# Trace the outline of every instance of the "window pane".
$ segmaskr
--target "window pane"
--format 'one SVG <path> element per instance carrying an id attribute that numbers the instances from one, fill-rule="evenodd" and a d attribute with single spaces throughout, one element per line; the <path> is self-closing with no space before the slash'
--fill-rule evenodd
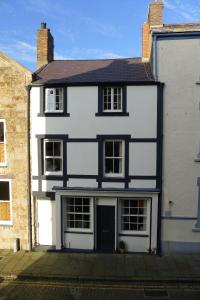
<path id="1" fill-rule="evenodd" d="M 86 198 L 83 198 L 83 205 L 89 205 L 90 203 L 90 199 Z"/>
<path id="2" fill-rule="evenodd" d="M 75 206 L 75 212 L 78 213 L 82 213 L 82 206 Z"/>
<path id="3" fill-rule="evenodd" d="M 10 221 L 10 202 L 0 202 L 0 221 Z"/>
<path id="4" fill-rule="evenodd" d="M 53 142 L 54 144 L 54 156 L 60 156 L 61 154 L 61 143 L 59 142 Z"/>
<path id="5" fill-rule="evenodd" d="M 54 106 L 55 100 L 55 96 L 54 89 L 46 89 L 45 92 L 46 102 L 45 100 L 46 106 L 46 110 L 49 111 L 53 111 L 55 110 Z"/>
<path id="6" fill-rule="evenodd" d="M 46 161 L 46 171 L 52 172 L 53 170 L 54 172 L 54 167 L 53 158 L 46 158 L 45 163 Z"/>
<path id="7" fill-rule="evenodd" d="M 53 145 L 54 147 L 53 142 L 45 142 L 45 147 L 46 151 L 45 149 L 46 156 L 53 156 Z"/>
<path id="8" fill-rule="evenodd" d="M 82 198 L 75 198 L 75 205 L 77 206 L 78 205 L 82 205 Z"/>
<path id="9" fill-rule="evenodd" d="M 113 171 L 113 159 L 106 159 L 105 162 L 105 173 L 113 173 L 114 169 Z"/>
<path id="10" fill-rule="evenodd" d="M 4 142 L 4 123 L 2 122 L 0 122 L 0 142 Z"/>
<path id="11" fill-rule="evenodd" d="M 146 222 L 147 218 L 146 214 L 147 212 L 146 205 L 147 207 L 147 202 L 146 200 L 134 199 L 130 199 L 124 200 L 125 199 L 121 200 L 121 226 L 122 230 L 142 231 L 146 231 Z M 128 225 L 123 225 L 125 224 L 129 224 L 129 228 L 128 230 Z M 143 207 L 139 206 L 144 206 L 144 209 Z"/>
<path id="12" fill-rule="evenodd" d="M 122 172 L 122 159 L 114 159 L 114 173 L 119 174 L 123 173 Z"/>
<path id="13" fill-rule="evenodd" d="M 105 156 L 108 157 L 112 157 L 113 155 L 113 142 L 107 142 L 109 141 L 105 142 Z"/>
<path id="14" fill-rule="evenodd" d="M 62 160 L 60 159 L 53 159 L 54 163 L 53 171 L 61 171 L 62 169 Z"/>
<path id="15" fill-rule="evenodd" d="M 114 142 L 114 155 L 115 157 L 119 157 L 120 155 L 120 142 Z"/>
<path id="16" fill-rule="evenodd" d="M 9 189 L 9 182 L 7 181 L 0 181 L 0 200 L 8 201 L 10 200 Z"/>

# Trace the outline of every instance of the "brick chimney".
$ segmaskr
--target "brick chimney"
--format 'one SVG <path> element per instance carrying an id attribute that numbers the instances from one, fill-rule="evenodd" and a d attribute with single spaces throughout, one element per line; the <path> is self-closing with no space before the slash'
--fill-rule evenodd
<path id="1" fill-rule="evenodd" d="M 38 69 L 52 61 L 53 61 L 54 57 L 54 40 L 48 28 L 46 28 L 46 23 L 42 22 L 41 24 L 41 28 L 37 30 L 37 69 Z"/>
<path id="2" fill-rule="evenodd" d="M 148 61 L 150 60 L 151 52 L 151 46 L 152 42 L 151 33 L 151 29 L 164 26 L 163 25 L 163 11 L 164 5 L 162 0 L 154 0 L 150 3 L 149 8 L 147 22 L 143 23 L 142 30 L 142 57 L 143 61 Z"/>

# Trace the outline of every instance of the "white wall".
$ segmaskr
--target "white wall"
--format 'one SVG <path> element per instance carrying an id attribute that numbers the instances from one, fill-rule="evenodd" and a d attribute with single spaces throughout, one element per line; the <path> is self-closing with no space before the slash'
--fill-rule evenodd
<path id="1" fill-rule="evenodd" d="M 98 144 L 96 143 L 68 143 L 67 146 L 67 174 L 86 175 L 98 175 Z"/>
<path id="2" fill-rule="evenodd" d="M 199 104 L 200 86 L 195 84 L 200 78 L 200 44 L 199 39 L 185 39 L 171 40 L 159 41 L 157 50 L 158 56 L 158 79 L 165 83 L 164 94 L 164 151 L 163 206 L 163 215 L 170 210 L 171 216 L 188 217 L 196 217 L 197 213 L 197 191 L 196 182 L 199 175 L 199 163 L 193 162 L 199 152 L 200 134 L 200 119 Z M 192 232 L 192 228 L 194 223 L 189 220 L 180 221 L 178 220 L 163 220 L 163 240 L 179 241 L 184 239 L 185 242 L 196 242 L 200 237 L 199 235 Z M 172 200 L 172 204 L 168 203 Z"/>
<path id="3" fill-rule="evenodd" d="M 130 165 L 129 171 L 130 175 L 132 175 L 155 176 L 156 174 L 156 147 L 156 143 L 131 143 L 129 147 L 130 152 L 129 163 L 129 167 Z"/>
<path id="4" fill-rule="evenodd" d="M 156 138 L 157 130 L 157 86 L 127 86 L 127 110 L 131 116 L 127 117 L 96 117 L 98 106 L 98 86 L 91 86 L 89 87 L 68 87 L 67 106 L 71 117 L 37 117 L 40 110 L 40 90 L 38 86 L 31 89 L 31 114 L 32 118 L 31 125 L 32 139 L 31 143 L 32 155 L 32 176 L 38 176 L 38 150 L 36 134 L 65 134 L 72 138 L 96 138 L 96 135 L 115 134 L 113 135 L 130 134 L 132 138 Z M 67 173 L 74 175 L 98 175 L 98 143 L 75 143 L 69 142 L 67 145 Z M 155 175 L 156 165 L 156 143 L 130 143 L 130 175 Z M 79 186 L 88 187 L 91 183 L 91 187 L 97 187 L 96 180 L 82 179 L 71 179 L 67 182 L 69 186 Z M 104 187 L 118 187 L 123 188 L 125 184 L 119 183 L 103 183 Z M 42 186 L 44 191 L 50 190 L 53 184 L 43 181 Z M 150 182 L 145 181 L 144 187 L 151 186 Z M 36 188 L 35 182 L 33 187 Z M 139 184 L 141 186 L 142 180 Z"/>

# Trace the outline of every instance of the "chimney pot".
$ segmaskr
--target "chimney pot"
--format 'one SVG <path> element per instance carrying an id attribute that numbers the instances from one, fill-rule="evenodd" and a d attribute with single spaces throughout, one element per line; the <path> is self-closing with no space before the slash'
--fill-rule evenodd
<path id="1" fill-rule="evenodd" d="M 46 24 L 47 23 L 43 22 L 41 24 L 41 29 L 46 29 Z"/>

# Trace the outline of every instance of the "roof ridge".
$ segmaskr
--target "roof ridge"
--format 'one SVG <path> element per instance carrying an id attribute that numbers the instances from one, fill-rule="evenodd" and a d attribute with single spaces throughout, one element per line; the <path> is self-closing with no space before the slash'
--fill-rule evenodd
<path id="1" fill-rule="evenodd" d="M 129 59 L 134 60 L 141 59 L 141 57 L 124 57 L 120 58 L 109 58 L 103 59 L 105 58 L 100 59 L 102 58 L 98 59 L 56 59 L 51 62 L 50 63 L 58 61 L 101 61 L 116 60 L 127 60 Z"/>

